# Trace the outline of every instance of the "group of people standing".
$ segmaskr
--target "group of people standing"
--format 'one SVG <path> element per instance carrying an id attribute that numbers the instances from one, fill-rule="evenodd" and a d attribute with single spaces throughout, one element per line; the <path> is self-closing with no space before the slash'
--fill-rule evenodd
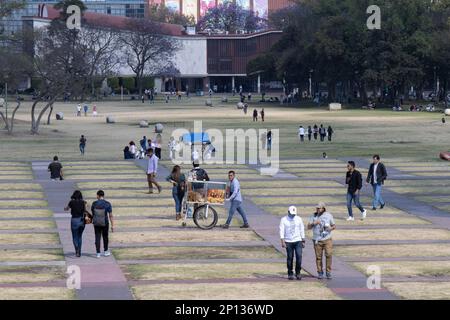
<path id="1" fill-rule="evenodd" d="M 257 122 L 258 120 L 258 111 L 259 110 L 255 109 L 253 111 L 253 122 Z M 259 114 L 260 114 L 261 118 L 261 121 L 264 122 L 265 120 L 265 112 L 263 107 L 262 109 Z M 244 111 L 246 114 L 246 109 Z"/>
<path id="2" fill-rule="evenodd" d="M 307 136 L 309 142 L 310 141 L 314 138 L 316 141 L 319 137 L 321 142 L 325 141 L 326 137 L 328 137 L 328 141 L 332 142 L 332 138 L 334 131 L 330 125 L 326 129 L 321 123 L 320 128 L 316 123 L 313 127 L 309 126 L 306 129 L 302 126 L 299 127 L 298 132 L 299 139 L 300 143 L 305 141 L 305 136 Z"/>
<path id="3" fill-rule="evenodd" d="M 161 155 L 162 149 L 162 139 L 161 134 L 157 134 L 155 140 L 149 139 L 145 136 L 140 140 L 140 149 L 138 149 L 134 141 L 130 141 L 128 145 L 123 149 L 124 155 L 124 160 L 131 159 L 144 159 L 147 154 L 148 149 L 152 149 L 157 157 L 161 160 L 162 153 Z"/>
<path id="4" fill-rule="evenodd" d="M 81 117 L 82 113 L 82 109 L 84 111 L 84 115 L 86 118 L 89 110 L 89 106 L 86 104 L 83 105 L 83 106 L 80 104 L 78 104 L 76 110 L 77 111 L 76 114 L 77 117 Z M 94 103 L 93 107 L 92 114 L 94 117 L 98 115 L 97 108 L 97 107 Z"/>

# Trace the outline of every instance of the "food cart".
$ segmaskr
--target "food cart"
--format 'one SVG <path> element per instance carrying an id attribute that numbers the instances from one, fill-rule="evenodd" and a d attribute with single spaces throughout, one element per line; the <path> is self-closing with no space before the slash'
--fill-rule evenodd
<path id="1" fill-rule="evenodd" d="M 186 183 L 186 190 L 183 202 L 183 209 L 184 217 L 183 226 L 186 226 L 186 220 L 191 217 L 198 228 L 206 230 L 214 228 L 218 221 L 218 216 L 217 212 L 213 207 L 213 205 L 224 205 L 225 201 L 226 189 L 227 184 L 223 182 L 202 181 L 188 180 Z"/>

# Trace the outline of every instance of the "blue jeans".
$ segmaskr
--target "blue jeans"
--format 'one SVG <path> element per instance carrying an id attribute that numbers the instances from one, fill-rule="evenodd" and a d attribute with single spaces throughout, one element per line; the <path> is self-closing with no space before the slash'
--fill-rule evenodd
<path id="1" fill-rule="evenodd" d="M 76 252 L 80 252 L 81 254 L 82 240 L 82 235 L 85 228 L 84 218 L 72 218 L 71 221 L 71 227 L 73 242 L 75 249 Z"/>
<path id="2" fill-rule="evenodd" d="M 350 217 L 353 217 L 352 206 L 352 201 L 354 202 L 356 207 L 361 211 L 361 214 L 364 210 L 364 209 L 360 203 L 359 197 L 359 193 L 353 194 L 349 192 L 347 194 L 347 203 L 348 213 Z"/>
<path id="3" fill-rule="evenodd" d="M 295 266 L 295 273 L 296 275 L 300 275 L 301 268 L 302 262 L 302 242 L 298 241 L 300 242 L 296 242 L 290 243 L 286 242 L 287 262 L 288 275 L 291 276 L 293 275 L 293 268 L 294 252 L 295 254 L 296 263 Z"/>
<path id="4" fill-rule="evenodd" d="M 240 201 L 232 200 L 230 206 L 228 218 L 226 222 L 227 225 L 230 225 L 231 221 L 236 210 L 238 211 L 238 212 L 241 216 L 243 220 L 244 224 L 248 224 L 248 221 L 245 212 L 242 207 L 242 202 Z"/>
<path id="5" fill-rule="evenodd" d="M 81 154 L 84 154 L 85 152 L 85 144 L 80 144 L 79 147 Z"/>
<path id="6" fill-rule="evenodd" d="M 373 207 L 375 207 L 376 208 L 378 204 L 382 205 L 383 207 L 385 204 L 385 202 L 382 198 L 381 191 L 382 193 L 382 185 L 380 184 L 372 184 L 374 196 L 373 202 L 372 203 Z"/>
<path id="7" fill-rule="evenodd" d="M 184 191 L 181 191 L 178 187 L 174 186 L 172 189 L 172 195 L 174 199 L 175 203 L 176 213 L 181 213 L 182 209 L 182 202 L 184 195 Z"/>

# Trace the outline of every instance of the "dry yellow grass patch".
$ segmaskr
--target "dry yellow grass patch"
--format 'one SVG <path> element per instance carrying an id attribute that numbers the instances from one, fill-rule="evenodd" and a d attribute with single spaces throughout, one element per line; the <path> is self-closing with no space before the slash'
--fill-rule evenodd
<path id="1" fill-rule="evenodd" d="M 157 242 L 202 242 L 204 241 L 209 243 L 214 242 L 241 241 L 250 241 L 261 240 L 253 231 L 243 231 L 225 230 L 227 231 L 210 230 L 206 231 L 193 229 L 193 230 L 174 231 L 169 234 L 165 231 L 139 232 L 116 232 L 111 235 L 112 242 L 123 243 Z M 1 237 L 0 242 L 1 244 Z"/>
<path id="2" fill-rule="evenodd" d="M 36 199 L 40 199 L 45 198 L 45 196 L 43 192 L 37 191 L 5 191 L 3 190 L 0 194 L 0 198 L 3 199 L 21 199 L 19 198 Z"/>
<path id="3" fill-rule="evenodd" d="M 66 166 L 78 166 L 76 165 L 83 166 L 106 166 L 104 167 L 119 165 L 126 165 L 135 166 L 134 162 L 122 161 L 68 161 L 64 161 L 63 165 Z"/>
<path id="4" fill-rule="evenodd" d="M 257 278 L 264 278 L 276 276 L 284 276 L 286 272 L 284 264 L 276 263 L 210 263 L 206 264 L 159 264 L 133 265 L 123 266 L 126 277 L 135 280 L 189 280 L 212 279 L 218 279 Z"/>
<path id="5" fill-rule="evenodd" d="M 4 209 L 0 209 L 0 217 L 3 218 L 11 218 L 38 217 L 49 217 L 53 214 L 50 210 L 40 209 L 22 209 L 24 210 L 18 209 L 12 210 Z"/>
<path id="6" fill-rule="evenodd" d="M 327 211 L 331 213 L 335 217 L 348 217 L 348 213 L 346 205 L 342 204 L 343 205 L 327 205 Z M 262 209 L 273 214 L 282 216 L 286 214 L 287 209 L 290 204 L 286 204 L 283 206 L 267 206 Z M 407 218 L 412 216 L 400 210 L 395 208 L 390 207 L 386 207 L 382 210 L 376 211 L 384 214 L 395 215 L 400 218 L 401 217 Z M 316 204 L 309 205 L 300 205 L 296 207 L 300 215 L 304 216 L 304 215 L 308 216 L 313 214 L 316 210 Z M 369 217 L 373 217 L 377 215 L 377 213 L 372 214 L 369 210 L 368 215 Z"/>
<path id="7" fill-rule="evenodd" d="M 387 188 L 396 187 L 408 188 L 413 187 L 417 187 L 422 188 L 426 186 L 450 186 L 450 181 L 446 180 L 431 180 L 425 179 L 427 180 L 390 180 L 386 182 L 386 186 Z"/>
<path id="8" fill-rule="evenodd" d="M 11 191 L 12 190 L 42 190 L 42 188 L 39 184 L 31 183 L 0 183 L 0 190 L 7 190 Z"/>
<path id="9" fill-rule="evenodd" d="M 111 174 L 100 175 L 92 174 L 79 174 L 65 175 L 65 178 L 72 180 L 103 180 L 101 179 L 108 180 L 132 180 L 141 179 L 141 180 L 145 178 L 145 175 L 143 171 L 142 174 L 121 174 L 115 175 L 111 173 Z"/>
<path id="10" fill-rule="evenodd" d="M 0 175 L 0 181 L 3 180 L 9 180 L 20 181 L 25 180 L 23 181 L 29 180 L 33 180 L 33 176 L 31 175 Z"/>
<path id="11" fill-rule="evenodd" d="M 343 187 L 339 188 L 290 188 L 268 189 L 247 189 L 243 191 L 245 195 L 252 196 L 264 196 L 285 195 L 292 195 L 296 196 L 309 195 L 338 195 L 340 196 L 345 195 L 346 191 Z"/>
<path id="12" fill-rule="evenodd" d="M 381 274 L 385 276 L 407 276 L 409 277 L 426 276 L 436 277 L 447 276 L 450 274 L 450 261 L 391 261 L 387 262 L 356 262 L 352 263 L 358 270 L 369 275 L 369 272 L 367 272 L 367 268 L 371 265 L 379 266 L 381 270 Z"/>
<path id="13" fill-rule="evenodd" d="M 53 233 L 33 234 L 0 234 L 0 245 L 31 245 L 52 244 L 59 244 L 59 237 L 57 233 Z"/>
<path id="14" fill-rule="evenodd" d="M 0 200 L 0 208 L 8 208 L 37 207 L 47 207 L 48 204 L 47 201 L 41 200 Z"/>
<path id="15" fill-rule="evenodd" d="M 450 204 L 450 196 L 418 196 L 414 199 L 428 203 L 445 202 L 449 202 Z M 445 192 L 444 190 L 443 193 Z"/>
<path id="16" fill-rule="evenodd" d="M 409 171 L 426 172 L 443 172 L 450 171 L 450 166 L 446 165 L 448 166 L 405 166 L 399 167 L 401 166 L 395 166 L 395 168 L 401 171 L 405 171 L 405 172 Z"/>
<path id="17" fill-rule="evenodd" d="M 252 197 L 252 201 L 257 204 L 264 205 L 279 205 L 283 204 L 288 206 L 292 204 L 297 205 L 308 205 L 306 204 L 315 205 L 322 200 L 326 203 L 346 203 L 345 194 L 339 197 L 325 196 L 314 196 L 296 197 L 290 196 L 292 197 L 270 197 L 260 198 Z M 361 197 L 360 199 L 362 203 L 370 201 L 369 197 Z M 243 191 L 244 197 L 245 195 L 245 191 Z"/>
<path id="18" fill-rule="evenodd" d="M 30 169 L 18 170 L 3 170 L 3 168 L 1 172 L 0 170 L 0 176 L 7 175 L 15 175 L 19 176 L 26 175 L 30 176 L 32 175 L 32 171 Z"/>
<path id="19" fill-rule="evenodd" d="M 372 230 L 368 229 L 354 230 L 335 230 L 333 236 L 333 240 L 450 240 L 450 233 L 448 230 L 438 229 L 426 229 L 410 228 L 408 229 L 378 229 Z"/>
<path id="20" fill-rule="evenodd" d="M 0 300 L 70 300 L 75 299 L 75 291 L 71 290 L 61 287 L 24 287 L 22 288 L 2 288 L 0 291 Z"/>
<path id="21" fill-rule="evenodd" d="M 388 290 L 405 299 L 418 300 L 450 300 L 450 282 L 386 282 L 382 284 L 388 289 Z"/>
<path id="22" fill-rule="evenodd" d="M 387 188 L 397 193 L 404 194 L 412 193 L 419 194 L 442 194 L 447 192 L 448 187 L 444 186 L 440 187 L 426 187 L 423 186 L 419 187 L 389 187 Z M 450 187 L 450 182 L 449 185 Z"/>
<path id="23" fill-rule="evenodd" d="M 0 283 L 23 283 L 44 282 L 48 282 L 52 281 L 61 280 L 65 278 L 64 269 L 59 267 L 30 267 L 0 267 Z"/>
<path id="24" fill-rule="evenodd" d="M 104 191 L 108 198 L 121 197 L 125 197 L 146 198 L 150 198 L 155 197 L 148 194 L 148 188 L 136 189 L 108 189 L 104 188 L 106 189 L 101 189 Z M 168 188 L 164 188 L 159 196 L 172 197 L 172 190 Z M 97 189 L 90 190 L 83 190 L 83 195 L 88 196 L 96 195 Z M 157 192 L 156 190 L 153 192 Z"/>
<path id="25" fill-rule="evenodd" d="M 419 256 L 434 257 L 439 257 L 450 256 L 450 244 L 415 244 L 413 245 L 379 245 L 357 246 L 335 246 L 334 251 L 336 255 L 347 257 L 374 258 L 373 257 L 381 258 L 398 257 L 415 257 Z"/>
<path id="26" fill-rule="evenodd" d="M 112 203 L 113 208 L 113 212 L 115 207 L 141 206 L 152 206 L 173 205 L 174 201 L 172 198 L 159 198 L 156 190 L 154 195 L 148 195 L 148 198 L 134 198 L 136 199 L 131 198 L 119 199 L 120 198 L 107 197 L 107 200 Z M 91 198 L 86 199 L 91 205 L 96 199 Z"/>
<path id="27" fill-rule="evenodd" d="M 340 299 L 334 293 L 323 284 L 318 282 L 305 282 L 300 285 L 298 283 L 282 281 L 283 282 L 259 283 L 216 283 L 194 284 L 165 284 L 151 285 L 133 286 L 132 290 L 136 298 L 140 300 L 154 300 L 158 299 L 165 300 L 182 300 L 188 298 L 190 300 L 281 300 L 289 299 L 296 300 L 314 300 L 321 299 L 325 300 Z M 288 296 L 285 292 L 289 292 Z"/>
<path id="28" fill-rule="evenodd" d="M 272 247 L 146 247 L 144 248 L 122 248 L 114 249 L 113 251 L 115 258 L 120 260 L 139 259 L 162 260 L 198 259 L 242 259 L 240 258 L 253 259 L 281 258 L 284 256 Z"/>
<path id="29" fill-rule="evenodd" d="M 9 261 L 15 261 L 19 262 L 26 261 L 53 261 L 64 260 L 63 253 L 61 249 L 31 249 L 15 250 L 5 249 L 0 251 L 0 261 L 6 262 Z"/>
<path id="30" fill-rule="evenodd" d="M 35 229 L 39 229 L 56 228 L 56 225 L 54 221 L 42 220 L 0 220 L 0 230 L 23 230 L 28 229 L 30 230 Z"/>
<path id="31" fill-rule="evenodd" d="M 114 216 L 124 217 L 131 216 L 136 216 L 143 217 L 141 216 L 154 217 L 172 217 L 175 213 L 175 208 L 173 204 L 162 207 L 114 207 L 113 212 Z M 221 206 L 215 206 L 214 208 L 219 215 L 223 215 L 227 213 L 226 209 Z"/>
<path id="32" fill-rule="evenodd" d="M 131 164 L 111 165 L 89 165 L 91 164 L 84 165 L 80 165 L 76 166 L 70 165 L 71 166 L 64 165 L 64 169 L 66 170 L 83 172 L 87 171 L 102 170 L 100 171 L 108 170 L 112 171 L 119 170 L 129 170 L 138 169 L 138 167 L 133 163 L 129 163 Z"/>
<path id="33" fill-rule="evenodd" d="M 245 191 L 245 188 L 266 188 L 273 189 L 283 187 L 283 188 L 287 187 L 291 188 L 314 187 L 343 187 L 343 185 L 337 182 L 333 181 L 324 181 L 302 180 L 276 180 L 272 181 L 266 181 L 262 182 L 258 181 L 247 181 L 241 182 L 241 186 Z"/>
<path id="34" fill-rule="evenodd" d="M 430 172 L 416 171 L 412 171 L 411 174 L 419 176 L 439 177 L 450 177 L 450 171 L 442 172 Z"/>

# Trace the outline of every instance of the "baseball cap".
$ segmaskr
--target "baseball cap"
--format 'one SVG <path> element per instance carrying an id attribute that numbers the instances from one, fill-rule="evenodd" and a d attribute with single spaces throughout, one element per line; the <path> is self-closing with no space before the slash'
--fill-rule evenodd
<path id="1" fill-rule="evenodd" d="M 294 206 L 290 206 L 288 210 L 288 213 L 292 215 L 297 215 L 297 208 Z"/>
<path id="2" fill-rule="evenodd" d="M 326 204 L 323 202 L 319 202 L 316 208 L 321 208 L 325 209 L 326 208 Z"/>

